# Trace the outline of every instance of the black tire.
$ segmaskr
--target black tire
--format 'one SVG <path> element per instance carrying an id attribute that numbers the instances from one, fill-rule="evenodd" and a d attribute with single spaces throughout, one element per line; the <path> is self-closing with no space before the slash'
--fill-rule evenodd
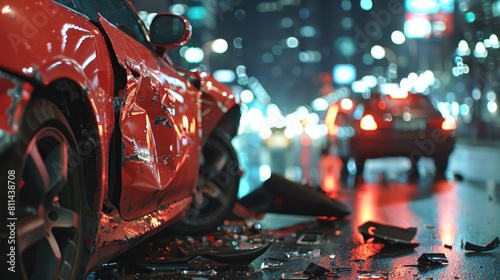
<path id="1" fill-rule="evenodd" d="M 203 149 L 199 172 L 199 178 L 196 190 L 193 196 L 193 202 L 188 210 L 183 217 L 169 229 L 176 233 L 190 235 L 205 233 L 216 229 L 229 215 L 233 209 L 237 199 L 239 184 L 241 175 L 241 171 L 236 153 L 231 143 L 230 137 L 222 130 L 216 129 L 208 139 Z"/>
<path id="2" fill-rule="evenodd" d="M 420 159 L 420 157 L 411 157 L 413 158 L 409 158 L 411 165 L 410 170 L 407 171 L 408 179 L 412 180 L 417 179 L 418 179 L 420 175 L 418 167 L 418 163 Z"/>
<path id="3" fill-rule="evenodd" d="M 350 175 L 348 165 L 349 161 L 349 157 L 340 157 L 342 164 L 340 175 L 341 177 L 341 181 L 346 181 Z"/>
<path id="4" fill-rule="evenodd" d="M 355 159 L 356 171 L 356 175 L 359 176 L 363 176 L 363 174 L 365 166 L 366 159 L 365 158 L 357 157 Z"/>
<path id="5" fill-rule="evenodd" d="M 15 176 L 16 196 L 16 239 L 19 279 L 81 279 L 83 270 L 81 266 L 81 260 L 84 244 L 83 231 L 84 225 L 83 216 L 84 194 L 83 169 L 81 165 L 74 164 L 72 156 L 77 149 L 75 138 L 62 112 L 52 103 L 45 100 L 34 100 L 26 109 L 17 140 L 7 153 L 1 155 L 3 169 L 2 176 L 6 174 Z"/>
<path id="6" fill-rule="evenodd" d="M 433 159 L 435 166 L 435 176 L 442 177 L 444 177 L 447 169 L 449 160 L 449 156 L 444 156 L 440 157 L 437 157 Z"/>

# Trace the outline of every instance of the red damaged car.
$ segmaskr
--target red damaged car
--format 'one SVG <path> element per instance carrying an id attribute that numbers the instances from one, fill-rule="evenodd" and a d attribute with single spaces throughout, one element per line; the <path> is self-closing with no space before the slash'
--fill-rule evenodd
<path id="1" fill-rule="evenodd" d="M 191 36 L 191 25 L 182 17 L 170 14 L 158 14 L 147 29 L 127 0 L 20 0 L 2 4 L 0 19 L 3 42 L 0 60 L 0 164 L 6 198 L 3 203 L 7 226 L 2 229 L 2 252 L 7 255 L 7 272 L 26 279 L 80 279 L 105 262 L 162 229 L 168 228 L 180 233 L 195 234 L 216 228 L 232 209 L 237 197 L 240 175 L 238 160 L 230 141 L 237 131 L 240 114 L 239 104 L 229 88 L 218 82 L 209 73 L 183 70 L 174 67 L 166 52 L 185 43 Z"/>

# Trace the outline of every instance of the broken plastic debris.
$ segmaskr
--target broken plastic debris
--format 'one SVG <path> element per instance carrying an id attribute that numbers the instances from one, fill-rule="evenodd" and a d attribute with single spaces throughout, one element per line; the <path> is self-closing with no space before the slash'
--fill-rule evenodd
<path id="1" fill-rule="evenodd" d="M 469 242 L 466 242 L 465 245 L 464 249 L 466 250 L 473 251 L 477 252 L 488 251 L 492 250 L 499 246 L 500 246 L 500 239 L 497 237 L 494 239 L 489 243 L 484 246 L 481 246 L 473 244 Z"/>
<path id="2" fill-rule="evenodd" d="M 323 192 L 287 179 L 283 176 L 275 173 L 272 173 L 269 179 L 263 182 L 262 186 L 239 200 L 240 205 L 254 213 L 277 213 L 313 216 L 343 217 L 351 214 L 351 209 L 346 205 L 335 199 L 329 197 Z"/>
<path id="3" fill-rule="evenodd" d="M 418 264 L 421 265 L 439 265 L 448 264 L 448 259 L 447 259 L 445 254 L 443 253 L 423 253 L 417 260 Z"/>
<path id="4" fill-rule="evenodd" d="M 139 262 L 137 264 L 151 270 L 158 271 L 166 270 L 167 271 L 171 270 L 171 265 L 187 264 L 196 259 L 201 258 L 207 258 L 221 263 L 240 266 L 243 265 L 247 265 L 266 252 L 274 240 L 272 240 L 265 245 L 255 249 L 247 249 L 228 251 L 223 251 L 219 252 L 213 251 L 207 251 L 197 252 L 187 256 L 173 259 L 163 260 L 147 260 Z"/>
<path id="5" fill-rule="evenodd" d="M 358 230 L 362 235 L 365 241 L 368 242 L 373 239 L 373 242 L 386 244 L 391 245 L 399 245 L 406 246 L 415 247 L 419 245 L 419 243 L 412 241 L 417 232 L 417 228 L 413 227 L 407 228 L 403 228 L 392 226 L 385 225 L 369 221 L 358 227 Z"/>
<path id="6" fill-rule="evenodd" d="M 328 272 L 329 272 L 329 269 L 325 268 L 314 263 L 310 263 L 306 269 L 304 270 L 303 274 L 311 275 L 315 276 L 319 276 L 323 275 Z"/>

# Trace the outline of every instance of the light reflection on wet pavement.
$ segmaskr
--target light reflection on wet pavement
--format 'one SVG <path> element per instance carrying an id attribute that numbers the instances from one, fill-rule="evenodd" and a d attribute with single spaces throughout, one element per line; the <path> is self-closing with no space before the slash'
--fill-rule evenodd
<path id="1" fill-rule="evenodd" d="M 318 159 L 321 182 L 324 191 L 331 197 L 349 206 L 353 213 L 342 219 L 320 220 L 314 217 L 268 213 L 261 218 L 231 219 L 217 232 L 202 236 L 185 237 L 157 236 L 145 243 L 138 246 L 96 273 L 96 278 L 109 279 L 115 278 L 128 279 L 314 279 L 314 275 L 302 274 L 311 263 L 328 270 L 316 279 L 500 279 L 500 246 L 484 253 L 464 250 L 464 244 L 468 242 L 484 246 L 500 235 L 500 184 L 491 181 L 479 182 L 473 181 L 435 180 L 428 171 L 419 179 L 407 181 L 397 176 L 381 176 L 375 165 L 368 169 L 367 180 L 362 184 L 350 186 L 345 182 L 339 182 L 336 158 L 328 157 Z M 233 267 L 202 258 L 192 261 L 189 265 L 177 266 L 166 272 L 148 271 L 136 264 L 142 260 L 154 258 L 174 258 L 195 252 L 208 250 L 221 251 L 258 248 L 273 239 L 275 240 L 267 251 L 248 265 Z M 376 243 L 365 243 L 357 227 L 368 221 L 404 228 L 417 227 L 417 232 L 414 241 L 420 244 L 414 248 Z M 444 253 L 449 263 L 433 265 L 416 265 L 420 256 L 428 253 Z M 302 233 L 316 233 L 321 239 L 318 245 L 296 244 Z"/>

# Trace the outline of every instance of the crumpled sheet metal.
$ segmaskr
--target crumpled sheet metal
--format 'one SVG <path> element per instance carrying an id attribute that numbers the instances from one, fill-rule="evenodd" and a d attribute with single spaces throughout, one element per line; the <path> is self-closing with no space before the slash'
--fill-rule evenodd
<path id="1" fill-rule="evenodd" d="M 466 250 L 477 252 L 489 251 L 494 249 L 500 246 L 500 239 L 497 237 L 489 243 L 484 246 L 477 245 L 469 242 L 466 242 L 464 248 Z"/>
<path id="2" fill-rule="evenodd" d="M 415 247 L 419 246 L 419 243 L 411 240 L 416 236 L 417 228 L 413 227 L 407 228 L 403 228 L 381 224 L 369 221 L 358 227 L 358 230 L 362 235 L 366 243 L 372 239 L 373 239 L 373 242 L 380 243 L 388 245 L 399 245 L 404 246 Z"/>

